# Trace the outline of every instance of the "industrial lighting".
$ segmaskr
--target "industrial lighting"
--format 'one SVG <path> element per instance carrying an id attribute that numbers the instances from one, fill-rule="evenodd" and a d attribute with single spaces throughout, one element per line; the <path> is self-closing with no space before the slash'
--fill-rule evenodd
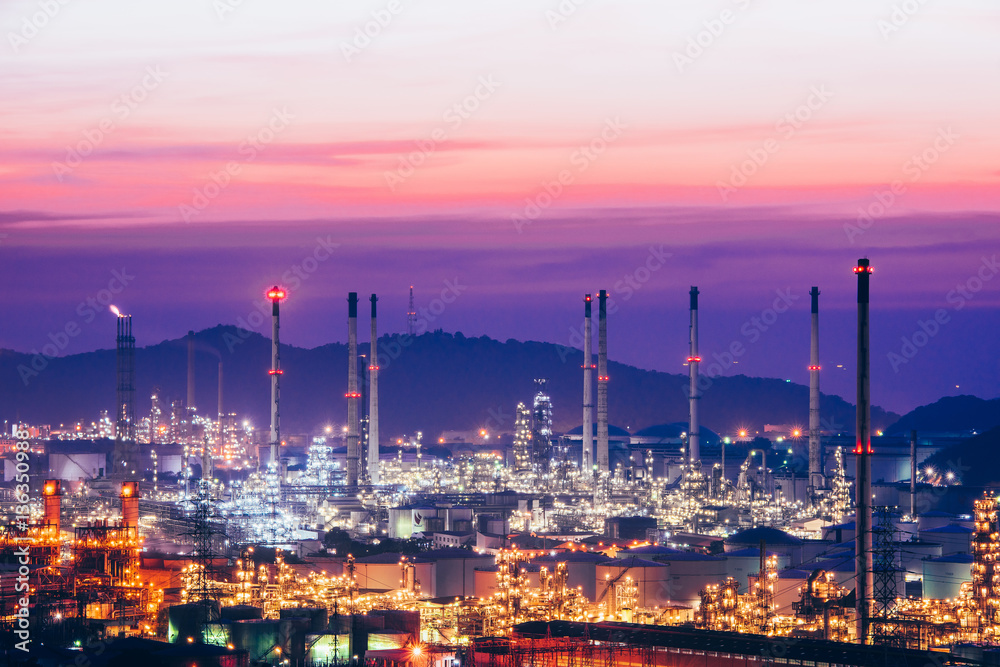
<path id="1" fill-rule="evenodd" d="M 276 286 L 270 289 L 266 294 L 267 298 L 273 301 L 278 301 L 286 297 L 286 292 L 282 289 Z"/>

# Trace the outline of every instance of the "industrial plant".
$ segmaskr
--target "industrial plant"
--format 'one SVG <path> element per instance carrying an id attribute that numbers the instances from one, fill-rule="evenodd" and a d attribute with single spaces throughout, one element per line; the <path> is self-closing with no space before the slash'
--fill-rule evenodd
<path id="1" fill-rule="evenodd" d="M 597 360 L 593 358 L 592 292 L 583 295 L 582 368 L 573 367 L 579 402 L 561 405 L 547 376 L 526 385 L 509 421 L 469 431 L 390 433 L 379 422 L 398 406 L 379 392 L 379 378 L 393 372 L 379 343 L 376 294 L 370 294 L 370 339 L 358 341 L 358 292 L 346 297 L 347 369 L 328 383 L 347 399 L 343 422 L 303 436 L 283 428 L 281 305 L 290 295 L 278 284 L 264 291 L 271 316 L 270 362 L 253 385 L 270 409 L 266 429 L 223 407 L 223 357 L 218 361 L 218 395 L 209 413 L 195 395 L 196 334 L 187 336 L 187 397 L 167 402 L 160 390 L 139 399 L 133 318 L 115 308 L 116 407 L 91 424 L 49 425 L 18 423 L 0 441 L 4 466 L 0 536 L 0 636 L 10 664 L 69 665 L 131 664 L 419 667 L 626 666 L 791 664 L 814 666 L 1000 664 L 1000 514 L 992 493 L 962 494 L 961 481 L 922 464 L 952 441 L 930 434 L 884 437 L 871 426 L 870 306 L 878 297 L 871 265 L 863 258 L 854 267 L 857 291 L 857 416 L 854 430 L 827 428 L 821 414 L 820 289 L 811 287 L 806 425 L 787 424 L 717 433 L 703 399 L 706 386 L 699 337 L 699 298 L 712 295 L 690 286 L 687 348 L 673 353 L 686 364 L 688 420 L 633 430 L 615 425 L 609 364 L 609 291 L 597 290 Z M 965 513 L 938 509 L 949 496 L 969 499 Z M 577 428 L 561 432 L 553 415 L 570 415 Z M 413 287 L 406 327 L 414 334 Z"/>

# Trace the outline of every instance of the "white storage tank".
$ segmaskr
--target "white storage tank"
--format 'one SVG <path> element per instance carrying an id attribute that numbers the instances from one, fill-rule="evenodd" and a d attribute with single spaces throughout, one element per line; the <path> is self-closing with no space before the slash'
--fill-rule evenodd
<path id="1" fill-rule="evenodd" d="M 963 553 L 967 554 L 971 552 L 971 544 L 973 529 L 959 525 L 950 524 L 944 526 L 923 530 L 919 533 L 921 541 L 940 544 L 942 548 L 942 555 L 945 556 L 958 553 Z"/>
<path id="2" fill-rule="evenodd" d="M 392 552 L 373 555 L 357 559 L 355 563 L 355 574 L 359 589 L 382 592 L 401 589 L 403 576 L 400 564 L 403 554 Z M 416 579 L 419 583 L 422 591 L 426 592 L 433 579 L 433 564 L 421 557 L 407 556 L 408 561 L 414 564 L 414 571 Z"/>
<path id="3" fill-rule="evenodd" d="M 596 566 L 596 586 L 597 598 L 602 604 L 608 602 L 607 596 L 611 594 L 608 590 L 612 584 L 620 584 L 629 576 L 637 587 L 638 597 L 637 606 L 647 608 L 662 606 L 670 603 L 670 568 L 668 564 L 631 557 L 624 559 L 612 559 Z"/>
<path id="4" fill-rule="evenodd" d="M 471 550 L 458 548 L 443 548 L 421 553 L 419 557 L 422 561 L 428 561 L 432 563 L 434 573 L 430 585 L 423 585 L 423 592 L 433 598 L 444 597 L 469 597 L 475 595 L 475 569 L 488 567 L 495 563 L 495 557 L 488 554 L 481 554 Z"/>
<path id="5" fill-rule="evenodd" d="M 971 573 L 973 557 L 967 554 L 952 554 L 924 561 L 923 566 L 923 599 L 955 599 L 960 596 L 962 582 L 971 581 Z"/>

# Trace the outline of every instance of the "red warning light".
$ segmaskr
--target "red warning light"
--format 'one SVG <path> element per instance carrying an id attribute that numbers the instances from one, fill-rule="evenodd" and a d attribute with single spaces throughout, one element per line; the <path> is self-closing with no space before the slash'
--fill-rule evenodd
<path id="1" fill-rule="evenodd" d="M 694 363 L 701 362 L 702 358 L 699 356 L 691 356 L 687 358 L 687 362 L 690 363 Z"/>
<path id="2" fill-rule="evenodd" d="M 854 273 L 858 274 L 862 273 L 866 273 L 870 274 L 873 273 L 873 268 L 869 266 L 855 266 L 854 269 Z"/>
<path id="3" fill-rule="evenodd" d="M 818 365 L 810 365 L 808 368 L 809 371 L 818 371 L 822 368 Z"/>
<path id="4" fill-rule="evenodd" d="M 282 289 L 276 286 L 270 289 L 266 294 L 267 298 L 273 301 L 278 301 L 284 299 L 286 296 L 286 292 Z"/>
<path id="5" fill-rule="evenodd" d="M 279 369 L 272 369 L 268 371 L 269 376 L 270 375 L 282 375 L 283 371 Z"/>

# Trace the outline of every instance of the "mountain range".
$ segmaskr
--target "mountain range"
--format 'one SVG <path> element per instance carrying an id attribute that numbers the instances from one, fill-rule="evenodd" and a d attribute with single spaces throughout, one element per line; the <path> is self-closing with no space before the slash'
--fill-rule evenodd
<path id="1" fill-rule="evenodd" d="M 566 431 L 582 423 L 582 351 L 545 342 L 497 341 L 487 337 L 471 338 L 438 330 L 417 336 L 391 335 L 380 337 L 380 424 L 385 438 L 421 431 L 432 438 L 444 431 L 486 427 L 496 432 L 512 432 L 515 406 L 521 401 L 529 406 L 538 388 L 535 378 L 547 378 L 556 431 Z M 49 359 L 0 349 L 0 419 L 52 425 L 95 420 L 101 410 L 115 411 L 115 350 L 100 350 Z M 217 368 L 222 362 L 224 408 L 262 427 L 268 424 L 270 340 L 262 335 L 232 326 L 220 325 L 195 334 L 196 405 L 203 413 L 217 415 Z M 336 342 L 311 349 L 281 345 L 282 430 L 286 433 L 306 433 L 341 423 L 346 415 L 347 345 Z M 705 379 L 700 407 L 703 425 L 724 434 L 739 428 L 763 432 L 765 424 L 793 424 L 805 427 L 808 419 L 808 387 L 783 380 L 733 375 Z M 640 369 L 611 361 L 609 365 L 609 422 L 632 431 L 659 424 L 688 420 L 687 376 Z M 186 397 L 187 340 L 180 337 L 136 350 L 136 417 L 147 416 L 154 386 L 167 401 Z M 836 395 L 821 396 L 822 425 L 825 431 L 852 432 L 855 418 L 854 406 Z M 873 406 L 872 421 L 874 429 L 910 428 L 900 416 Z M 368 354 L 368 342 L 361 342 L 358 353 Z"/>

